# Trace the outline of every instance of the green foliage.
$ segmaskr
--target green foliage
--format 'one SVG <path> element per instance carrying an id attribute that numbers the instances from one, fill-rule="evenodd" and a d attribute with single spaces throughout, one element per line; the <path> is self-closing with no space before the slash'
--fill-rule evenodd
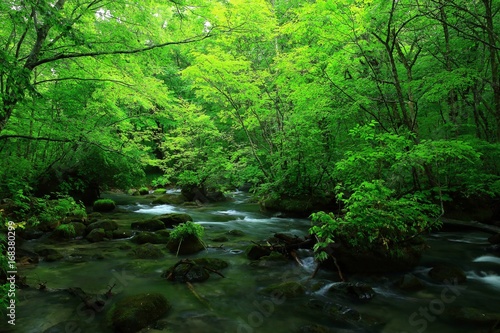
<path id="1" fill-rule="evenodd" d="M 174 240 L 181 240 L 189 236 L 194 236 L 200 239 L 203 237 L 204 231 L 204 227 L 200 225 L 193 222 L 187 221 L 189 222 L 181 223 L 174 227 L 174 228 L 170 234 L 171 239 Z"/>
<path id="2" fill-rule="evenodd" d="M 21 221 L 28 224 L 30 226 L 35 226 L 40 225 L 45 228 L 46 227 L 56 226 L 62 221 L 69 217 L 83 219 L 87 216 L 85 208 L 81 202 L 77 202 L 71 197 L 67 195 L 63 195 L 59 194 L 57 199 L 52 199 L 48 196 L 42 198 L 28 197 L 19 192 L 19 193 L 15 195 L 13 201 L 15 210 L 14 215 L 15 220 Z"/>
<path id="3" fill-rule="evenodd" d="M 111 199 L 98 199 L 100 200 L 96 200 L 93 205 L 93 210 L 97 212 L 108 212 L 114 210 L 116 206 L 115 202 Z"/>
<path id="4" fill-rule="evenodd" d="M 339 241 L 356 249 L 363 250 L 384 249 L 391 253 L 397 253 L 407 241 L 426 231 L 437 228 L 442 224 L 439 220 L 439 207 L 426 201 L 426 196 L 419 193 L 398 197 L 394 197 L 394 191 L 387 188 L 381 180 L 361 183 L 347 199 L 343 199 L 345 206 L 345 215 L 337 217 L 323 212 L 316 213 L 311 216 L 313 225 L 310 229 L 310 233 L 318 237 L 319 241 L 314 248 L 318 260 L 324 260 L 327 256 L 324 250 L 330 243 Z"/>
<path id="5" fill-rule="evenodd" d="M 70 238 L 74 238 L 76 236 L 76 232 L 73 225 L 69 224 L 61 224 L 54 230 L 57 230 L 63 233 L 66 237 Z"/>

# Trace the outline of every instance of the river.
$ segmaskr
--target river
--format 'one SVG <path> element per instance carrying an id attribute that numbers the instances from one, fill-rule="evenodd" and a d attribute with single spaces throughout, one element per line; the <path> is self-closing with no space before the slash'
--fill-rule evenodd
<path id="1" fill-rule="evenodd" d="M 128 295 L 153 292 L 163 293 L 172 305 L 172 309 L 156 328 L 147 332 L 203 333 L 208 332 L 260 333 L 301 332 L 300 327 L 317 324 L 330 327 L 330 332 L 379 332 L 384 333 L 425 332 L 486 332 L 486 330 L 447 320 L 442 314 L 449 307 L 474 307 L 489 313 L 498 313 L 500 301 L 500 257 L 486 250 L 488 234 L 481 232 L 438 232 L 428 236 L 429 249 L 413 272 L 425 285 L 424 290 L 413 292 L 402 291 L 392 286 L 402 274 L 390 274 L 382 276 L 351 276 L 349 281 L 361 281 L 371 285 L 378 295 L 368 302 L 346 301 L 324 291 L 337 282 L 335 272 L 321 271 L 311 280 L 315 265 L 310 250 L 299 251 L 303 266 L 291 260 L 263 259 L 253 262 L 247 258 L 244 251 L 251 244 L 270 237 L 277 231 L 299 236 L 305 236 L 310 222 L 306 219 L 280 218 L 261 212 L 257 204 L 249 203 L 247 194 L 236 192 L 231 194 L 232 201 L 195 208 L 186 208 L 169 205 L 150 205 L 147 199 L 122 195 L 107 195 L 118 202 L 120 210 L 106 217 L 116 220 L 121 227 L 130 229 L 130 222 L 169 212 L 181 212 L 190 214 L 196 222 L 206 227 L 204 239 L 208 249 L 190 257 L 216 257 L 227 261 L 230 266 L 222 271 L 225 279 L 213 274 L 207 282 L 194 284 L 196 292 L 207 301 L 204 305 L 183 283 L 174 283 L 161 278 L 161 273 L 180 259 L 165 249 L 165 257 L 156 260 L 134 259 L 129 253 L 137 246 L 128 239 L 89 243 L 83 239 L 52 245 L 65 254 L 64 260 L 22 267 L 22 274 L 28 276 L 28 284 L 33 286 L 46 281 L 47 291 L 41 291 L 31 288 L 18 290 L 16 332 L 28 333 L 111 332 L 106 314 L 108 305 L 101 311 L 86 311 L 78 298 L 64 291 L 70 287 L 78 287 L 88 293 L 102 294 L 114 284 L 112 302 Z M 320 300 L 323 304 L 338 303 L 357 311 L 362 315 L 375 318 L 384 324 L 369 327 L 333 322 L 323 311 L 306 306 L 311 299 Z M 461 267 L 469 278 L 464 285 L 450 287 L 432 282 L 426 274 L 435 263 L 450 263 Z M 268 285 L 290 280 L 297 281 L 306 286 L 306 295 L 275 301 L 260 291 Z M 22 246 L 33 250 L 42 240 L 32 240 Z M 211 242 L 212 238 L 224 235 L 229 240 L 222 243 Z M 240 230 L 244 235 L 230 235 L 229 230 Z"/>

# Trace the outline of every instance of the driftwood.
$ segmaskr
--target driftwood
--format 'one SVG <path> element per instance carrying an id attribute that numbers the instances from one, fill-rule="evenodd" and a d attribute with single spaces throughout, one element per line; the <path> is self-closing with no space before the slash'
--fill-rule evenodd
<path id="1" fill-rule="evenodd" d="M 200 302 L 206 306 L 211 310 L 213 310 L 213 309 L 207 299 L 199 294 L 195 289 L 193 285 L 189 282 L 186 282 L 186 284 L 188 288 L 191 292 Z"/>

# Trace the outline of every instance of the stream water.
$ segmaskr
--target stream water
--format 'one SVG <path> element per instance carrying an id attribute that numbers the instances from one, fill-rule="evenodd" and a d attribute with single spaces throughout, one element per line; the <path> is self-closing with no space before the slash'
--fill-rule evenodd
<path id="1" fill-rule="evenodd" d="M 171 302 L 172 309 L 156 328 L 147 332 L 203 333 L 208 332 L 260 333 L 301 332 L 300 328 L 307 325 L 320 324 L 331 328 L 331 332 L 379 332 L 384 333 L 425 332 L 488 332 L 483 328 L 476 328 L 447 320 L 440 314 L 448 307 L 474 307 L 489 313 L 498 313 L 500 308 L 500 257 L 486 251 L 488 234 L 480 232 L 445 232 L 432 234 L 427 238 L 430 247 L 413 273 L 425 283 L 425 290 L 414 292 L 402 291 L 392 286 L 402 275 L 392 274 L 381 276 L 351 276 L 348 281 L 361 281 L 370 284 L 377 294 L 371 301 L 362 303 L 337 299 L 324 291 L 338 280 L 335 272 L 321 271 L 311 280 L 315 265 L 311 251 L 303 250 L 298 253 L 303 262 L 303 267 L 291 260 L 263 259 L 253 262 L 247 258 L 244 251 L 252 242 L 270 238 L 276 231 L 304 237 L 310 222 L 305 219 L 279 218 L 260 212 L 256 204 L 248 202 L 245 194 L 237 192 L 232 194 L 232 201 L 198 208 L 185 208 L 166 205 L 150 205 L 146 199 L 121 195 L 110 196 L 119 204 L 120 210 L 105 217 L 116 220 L 122 228 L 129 229 L 131 222 L 170 212 L 186 212 L 206 228 L 204 239 L 208 249 L 190 257 L 213 257 L 226 260 L 230 266 L 222 271 L 225 279 L 213 274 L 207 282 L 194 284 L 197 293 L 206 299 L 209 307 L 194 296 L 184 284 L 170 282 L 161 277 L 161 273 L 180 259 L 160 245 L 156 245 L 165 251 L 165 257 L 156 260 L 134 259 L 130 254 L 137 245 L 126 239 L 95 243 L 79 240 L 51 245 L 64 253 L 65 259 L 54 262 L 42 261 L 36 265 L 23 267 L 21 273 L 28 276 L 28 285 L 35 286 L 40 282 L 46 282 L 47 290 L 42 292 L 34 288 L 18 290 L 17 320 L 14 332 L 30 333 L 51 332 L 80 333 L 111 332 L 107 316 L 108 304 L 102 312 L 85 310 L 81 301 L 63 290 L 72 287 L 79 287 L 88 293 L 102 294 L 115 283 L 113 300 L 140 293 L 159 292 Z M 367 316 L 376 318 L 385 324 L 369 328 L 335 322 L 319 309 L 312 309 L 306 305 L 313 298 L 327 303 L 340 303 Z M 435 263 L 451 263 L 460 267 L 467 273 L 468 281 L 463 285 L 450 287 L 432 282 L 426 274 Z M 297 281 L 306 286 L 306 294 L 296 298 L 274 300 L 260 291 L 268 285 L 290 280 Z M 44 240 L 33 240 L 23 244 L 23 248 L 32 249 Z M 229 239 L 222 244 L 210 240 L 222 234 Z M 230 235 L 229 230 L 241 230 L 244 236 Z"/>

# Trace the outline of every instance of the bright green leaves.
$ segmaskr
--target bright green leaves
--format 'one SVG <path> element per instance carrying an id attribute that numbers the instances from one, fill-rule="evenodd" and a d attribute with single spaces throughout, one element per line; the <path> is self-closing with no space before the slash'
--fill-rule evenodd
<path id="1" fill-rule="evenodd" d="M 442 224 L 438 219 L 439 210 L 437 206 L 426 201 L 416 195 L 407 195 L 400 197 L 394 196 L 394 191 L 385 186 L 384 181 L 376 180 L 362 182 L 358 187 L 354 188 L 350 197 L 342 200 L 345 205 L 345 214 L 338 217 L 322 212 L 316 213 L 311 216 L 313 225 L 309 231 L 317 237 L 319 241 L 315 246 L 315 255 L 318 260 L 325 260 L 327 256 L 327 248 L 334 242 L 341 243 L 345 246 L 350 246 L 357 250 L 365 251 L 383 248 L 390 253 L 398 253 L 399 248 L 406 246 L 408 241 L 422 233 L 438 227 Z"/>

